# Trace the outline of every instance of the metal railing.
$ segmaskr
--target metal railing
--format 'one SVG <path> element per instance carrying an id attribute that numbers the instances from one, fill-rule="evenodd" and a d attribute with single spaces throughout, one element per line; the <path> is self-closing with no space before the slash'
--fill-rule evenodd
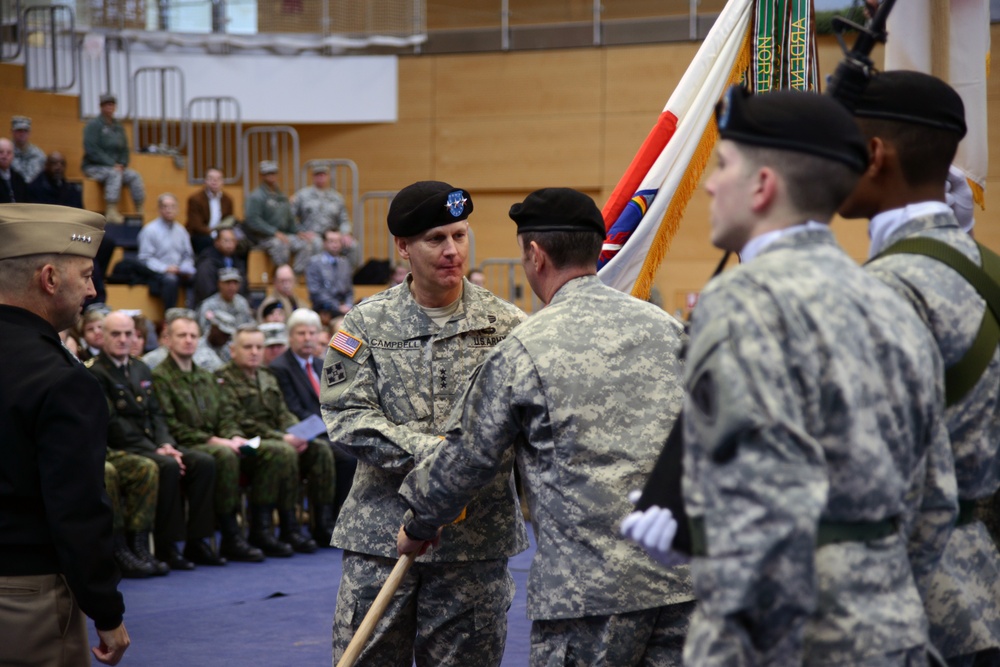
<path id="1" fill-rule="evenodd" d="M 80 85 L 79 98 L 80 118 L 96 117 L 99 113 L 99 99 L 101 94 L 108 93 L 115 94 L 118 103 L 116 111 L 118 118 L 128 118 L 132 115 L 131 100 L 131 72 L 129 42 L 121 36 L 90 33 L 79 38 L 80 64 Z"/>
<path id="2" fill-rule="evenodd" d="M 299 181 L 299 138 L 296 130 L 290 126 L 262 126 L 244 130 L 242 146 L 242 175 L 244 196 L 244 200 L 261 184 L 258 169 L 259 162 L 265 160 L 275 161 L 278 166 L 279 179 L 278 186 L 282 192 L 289 196 L 293 193 L 296 185 Z"/>
<path id="3" fill-rule="evenodd" d="M 482 265 L 478 267 L 484 274 L 486 287 L 495 294 L 518 306 L 527 313 L 532 313 L 540 310 L 543 305 L 541 301 L 532 291 L 528 283 L 520 258 L 491 258 L 483 261 Z M 470 262 L 470 266 L 475 267 L 474 263 Z"/>
<path id="4" fill-rule="evenodd" d="M 221 170 L 226 184 L 237 184 L 242 177 L 242 125 L 240 105 L 236 98 L 225 96 L 221 97 L 195 97 L 188 102 L 185 117 L 185 125 L 187 160 L 187 177 L 190 184 L 202 183 L 207 169 L 214 168 Z"/>
<path id="5" fill-rule="evenodd" d="M 355 209 L 354 228 L 361 253 L 362 261 L 372 258 L 379 259 L 389 259 L 393 267 L 402 261 L 396 253 L 392 235 L 388 231 L 386 223 L 388 208 L 398 191 L 371 191 L 360 195 L 359 204 Z"/>
<path id="6" fill-rule="evenodd" d="M 20 56 L 22 44 L 20 25 L 21 11 L 21 0 L 0 0 L 0 61 L 14 60 Z"/>
<path id="7" fill-rule="evenodd" d="M 185 139 L 184 125 L 185 111 L 185 92 L 183 71 L 177 66 L 138 68 L 133 75 L 131 103 L 132 109 L 134 151 L 139 152 L 152 152 L 178 154 L 184 149 Z"/>
<path id="8" fill-rule="evenodd" d="M 74 13 L 71 7 L 62 5 L 28 7 L 23 11 L 21 20 L 23 51 L 25 62 L 25 85 L 28 90 L 55 92 L 72 89 L 76 83 L 78 69 Z"/>

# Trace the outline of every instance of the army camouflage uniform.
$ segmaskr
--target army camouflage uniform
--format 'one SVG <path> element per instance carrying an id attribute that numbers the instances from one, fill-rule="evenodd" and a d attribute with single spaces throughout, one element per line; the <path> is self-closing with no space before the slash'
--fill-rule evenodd
<path id="1" fill-rule="evenodd" d="M 342 194 L 332 187 L 321 189 L 314 186 L 308 186 L 296 192 L 292 199 L 292 211 L 299 223 L 301 230 L 314 232 L 316 236 L 313 241 L 300 251 L 295 260 L 297 273 L 304 272 L 311 258 L 324 252 L 322 234 L 328 229 L 335 229 L 344 234 L 352 234 L 352 224 L 346 208 L 346 203 Z M 353 252 L 345 247 L 342 253 L 353 266 L 358 264 Z"/>
<path id="2" fill-rule="evenodd" d="M 277 267 L 289 263 L 292 254 L 308 248 L 308 242 L 298 237 L 299 228 L 294 219 L 288 198 L 278 189 L 272 190 L 262 183 L 247 199 L 244 228 L 257 247 L 265 250 Z M 287 235 L 289 244 L 282 243 L 274 236 L 278 231 Z"/>
<path id="3" fill-rule="evenodd" d="M 166 416 L 168 426 L 179 446 L 210 454 L 216 462 L 215 508 L 217 514 L 227 516 L 235 512 L 239 503 L 239 477 L 241 470 L 251 478 L 249 497 L 251 504 L 262 506 L 278 505 L 279 509 L 294 508 L 297 488 L 296 453 L 291 446 L 281 440 L 263 439 L 254 454 L 239 455 L 227 446 L 206 444 L 211 436 L 226 438 L 255 436 L 241 432 L 232 404 L 226 401 L 215 377 L 195 364 L 190 372 L 183 372 L 170 355 L 153 372 L 156 394 Z"/>
<path id="4" fill-rule="evenodd" d="M 685 646 L 685 665 L 926 665 L 927 622 L 910 567 L 904 535 L 921 534 L 924 552 L 918 560 L 920 568 L 933 569 L 958 509 L 952 469 L 934 470 L 924 459 L 948 446 L 943 416 L 942 362 L 928 333 L 904 302 L 840 251 L 828 228 L 791 228 L 748 263 L 711 281 L 693 313 L 690 348 L 686 364 L 684 495 L 697 546 L 691 568 L 698 605 Z M 908 503 L 924 489 L 919 517 Z M 935 487 L 923 477 L 939 479 Z"/>
<path id="5" fill-rule="evenodd" d="M 193 362 L 201 369 L 212 372 L 223 366 L 226 362 L 221 357 L 219 352 L 208 343 L 206 334 L 200 338 L 193 357 Z M 160 346 L 142 356 L 141 359 L 150 369 L 154 369 L 169 357 L 169 350 L 164 346 Z M 223 347 L 228 348 L 228 345 Z"/>
<path id="6" fill-rule="evenodd" d="M 334 626 L 334 657 L 340 657 L 374 599 L 372 579 L 383 582 L 397 559 L 395 536 L 407 507 L 397 492 L 406 474 L 441 442 L 448 415 L 461 397 L 470 374 L 524 317 L 519 309 L 465 280 L 461 308 L 440 328 L 417 305 L 406 282 L 367 299 L 347 313 L 341 330 L 363 342 L 351 357 L 335 348 L 329 349 L 321 381 L 321 410 L 333 444 L 358 460 L 355 478 L 336 525 L 332 544 L 344 550 L 344 576 L 339 587 Z M 513 581 L 506 569 L 506 558 L 527 549 L 528 542 L 510 472 L 513 456 L 508 456 L 506 474 L 495 477 L 468 506 L 466 520 L 445 528 L 440 546 L 417 558 L 403 585 L 403 608 L 393 608 L 383 619 L 359 660 L 365 664 L 411 666 L 415 654 L 418 665 L 499 665 L 506 636 L 506 610 L 513 598 Z M 455 583 L 448 575 L 461 565 L 465 575 Z"/>
<path id="7" fill-rule="evenodd" d="M 159 485 L 159 478 L 156 462 L 134 454 L 109 449 L 106 456 L 105 469 L 105 483 L 108 494 L 111 499 L 114 513 L 114 531 L 117 536 L 129 532 L 144 532 L 152 530 L 156 511 L 156 501 Z"/>
<path id="8" fill-rule="evenodd" d="M 231 302 L 226 302 L 218 292 L 204 299 L 198 307 L 198 320 L 202 332 L 207 332 L 210 323 L 206 313 L 210 311 L 223 311 L 233 316 L 236 327 L 255 322 L 255 317 L 247 299 L 240 294 L 236 294 Z M 213 372 L 219 369 L 212 369 Z"/>
<path id="9" fill-rule="evenodd" d="M 998 349 L 976 386 L 960 401 L 946 410 L 945 417 L 954 454 L 954 467 L 963 510 L 938 568 L 917 580 L 926 605 L 934 645 L 949 659 L 1000 646 L 1000 556 L 984 525 L 973 517 L 975 503 L 992 497 L 1000 487 L 1000 355 Z M 867 268 L 910 302 L 935 338 L 947 369 L 960 360 L 976 338 L 986 305 L 975 289 L 956 272 L 934 258 L 904 254 L 884 257 L 869 264 Z M 903 238 L 927 237 L 943 241 L 979 264 L 979 252 L 973 240 L 961 230 L 946 203 L 927 202 L 880 214 L 870 222 L 873 233 L 872 257 Z"/>
<path id="10" fill-rule="evenodd" d="M 679 354 L 683 338 L 682 325 L 663 311 L 602 284 L 597 275 L 572 279 L 557 290 L 547 307 L 513 331 L 480 368 L 448 427 L 447 439 L 406 478 L 400 492 L 412 508 L 411 520 L 431 533 L 455 517 L 480 488 L 490 483 L 515 451 L 538 545 L 528 580 L 528 617 L 532 620 L 531 665 L 549 665 L 679 665 L 688 618 L 694 606 L 688 567 L 664 569 L 636 545 L 621 539 L 616 528 L 632 508 L 626 497 L 631 490 L 642 488 L 671 429 L 683 399 Z M 597 338 L 573 333 L 602 331 L 607 333 Z"/>
<path id="11" fill-rule="evenodd" d="M 46 154 L 38 147 L 29 143 L 22 149 L 14 145 L 14 156 L 11 165 L 11 169 L 21 174 L 24 179 L 26 184 L 30 184 L 44 169 L 46 161 Z"/>
<path id="12" fill-rule="evenodd" d="M 243 432 L 279 440 L 286 433 L 286 429 L 300 421 L 288 408 L 276 378 L 266 369 L 258 370 L 256 379 L 251 379 L 238 367 L 231 362 L 214 372 L 224 396 L 231 405 Z M 311 509 L 315 509 L 318 504 L 329 504 L 333 502 L 335 488 L 334 463 L 331 448 L 323 440 L 315 439 L 310 441 L 307 449 L 297 456 L 296 480 L 300 474 L 307 479 Z"/>

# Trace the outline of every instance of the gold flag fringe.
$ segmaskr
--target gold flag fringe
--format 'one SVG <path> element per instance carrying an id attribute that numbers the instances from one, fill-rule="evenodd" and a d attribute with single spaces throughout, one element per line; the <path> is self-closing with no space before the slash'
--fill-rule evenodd
<path id="1" fill-rule="evenodd" d="M 645 260 L 631 292 L 632 296 L 645 300 L 648 299 L 656 273 L 678 230 L 684 213 L 695 191 L 717 141 L 718 133 L 714 119 L 710 119 L 680 182 L 662 219 Z M 727 86 L 740 82 L 750 63 L 752 26 L 748 26 L 741 48 L 727 80 Z"/>

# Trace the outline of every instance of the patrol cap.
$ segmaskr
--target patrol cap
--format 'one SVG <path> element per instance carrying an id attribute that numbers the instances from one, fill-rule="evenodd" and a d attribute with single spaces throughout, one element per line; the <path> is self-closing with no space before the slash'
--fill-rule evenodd
<path id="1" fill-rule="evenodd" d="M 11 127 L 12 131 L 25 130 L 31 130 L 31 119 L 28 117 L 20 115 L 14 115 L 11 120 Z"/>
<path id="2" fill-rule="evenodd" d="M 205 312 L 205 315 L 211 325 L 217 328 L 221 331 L 230 335 L 234 334 L 236 330 L 236 321 L 233 315 L 227 312 L 220 310 L 214 310 Z"/>
<path id="3" fill-rule="evenodd" d="M 233 267 L 225 267 L 218 270 L 218 282 L 237 281 L 242 283 L 242 277 L 237 269 Z"/>
<path id="4" fill-rule="evenodd" d="M 466 220 L 473 210 L 473 202 L 470 194 L 465 190 L 440 181 L 420 181 L 406 187 L 399 191 L 391 202 L 387 217 L 388 228 L 391 234 L 398 237 L 407 237 L 415 235 L 432 228 Z"/>
<path id="5" fill-rule="evenodd" d="M 323 173 L 329 174 L 331 170 L 329 165 L 325 164 L 321 164 L 312 168 L 313 175 Z"/>
<path id="6" fill-rule="evenodd" d="M 949 85 L 936 77 L 916 71 L 894 70 L 880 73 L 871 79 L 857 102 L 854 115 L 859 117 L 911 123 L 958 133 L 960 139 L 965 136 L 967 130 L 963 102 L 959 94 Z"/>
<path id="7" fill-rule="evenodd" d="M 259 162 L 258 168 L 259 174 L 263 175 L 276 173 L 279 171 L 277 163 L 274 161 L 268 160 L 264 160 Z"/>
<path id="8" fill-rule="evenodd" d="M 602 214 L 590 197 L 578 191 L 568 188 L 544 188 L 529 194 L 522 203 L 513 204 L 509 211 L 509 216 L 517 225 L 517 232 L 578 231 L 591 231 L 605 237 L 606 229 Z"/>
<path id="9" fill-rule="evenodd" d="M 265 346 L 280 345 L 288 345 L 288 339 L 285 324 L 278 322 L 265 322 L 258 325 L 258 329 L 265 334 Z"/>
<path id="10" fill-rule="evenodd" d="M 104 236 L 105 218 L 97 213 L 71 207 L 43 204 L 0 204 L 0 260 L 38 254 L 73 255 L 94 258 Z"/>
<path id="11" fill-rule="evenodd" d="M 100 105 L 109 104 L 117 104 L 117 100 L 115 95 L 111 93 L 105 93 L 100 95 L 99 101 Z"/>
<path id="12" fill-rule="evenodd" d="M 848 110 L 831 97 L 809 92 L 784 90 L 752 95 L 743 87 L 735 85 L 729 88 L 717 105 L 715 111 L 720 137 L 737 143 L 808 154 L 845 164 L 857 173 L 863 172 L 868 163 L 867 143 Z"/>

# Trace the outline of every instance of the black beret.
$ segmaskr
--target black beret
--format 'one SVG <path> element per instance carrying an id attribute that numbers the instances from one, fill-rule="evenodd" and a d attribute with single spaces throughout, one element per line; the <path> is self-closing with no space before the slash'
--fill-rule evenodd
<path id="1" fill-rule="evenodd" d="M 388 227 L 391 234 L 398 237 L 407 237 L 415 235 L 432 228 L 466 220 L 473 210 L 473 204 L 471 196 L 467 191 L 439 181 L 420 181 L 404 188 L 398 192 L 391 202 L 387 216 Z"/>
<path id="2" fill-rule="evenodd" d="M 515 204 L 510 208 L 509 216 L 517 225 L 517 232 L 572 231 L 593 231 L 605 237 L 606 229 L 601 212 L 590 197 L 578 191 L 568 188 L 544 188 L 529 194 L 522 203 Z"/>
<path id="3" fill-rule="evenodd" d="M 853 114 L 858 117 L 912 123 L 955 132 L 960 138 L 965 136 L 967 130 L 963 102 L 959 94 L 949 85 L 936 77 L 916 71 L 895 70 L 880 73 L 872 78 L 857 103 Z"/>
<path id="4" fill-rule="evenodd" d="M 860 174 L 868 164 L 867 143 L 847 109 L 831 97 L 808 92 L 784 90 L 752 95 L 744 88 L 734 84 L 725 94 L 716 107 L 716 118 L 721 138 L 744 144 L 803 153 L 841 162 Z"/>

